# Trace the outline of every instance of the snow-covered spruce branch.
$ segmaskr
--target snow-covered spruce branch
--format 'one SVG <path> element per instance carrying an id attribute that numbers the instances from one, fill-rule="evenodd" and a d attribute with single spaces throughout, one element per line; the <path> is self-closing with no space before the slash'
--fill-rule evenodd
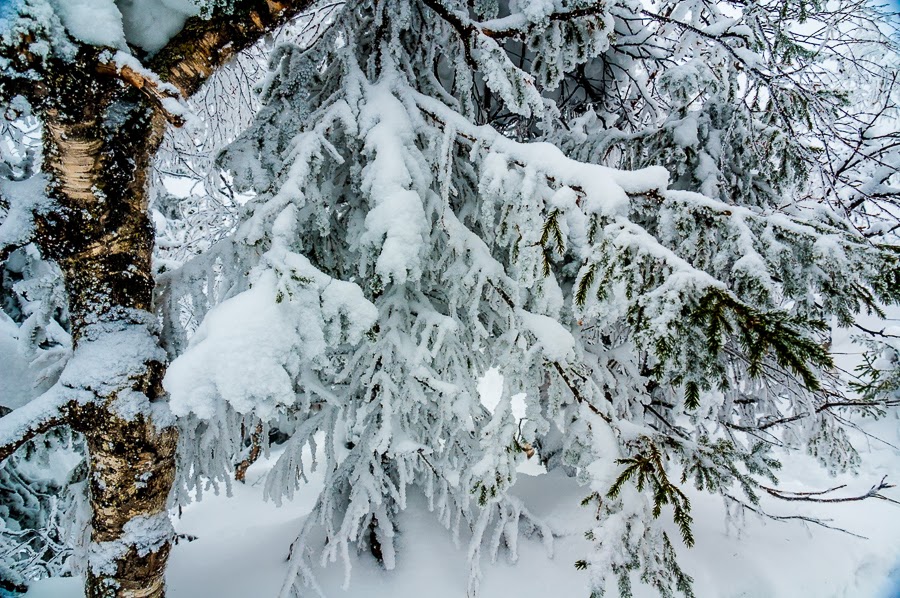
<path id="1" fill-rule="evenodd" d="M 494 19 L 480 22 L 469 18 L 460 12 L 448 7 L 440 0 L 423 0 L 424 4 L 433 10 L 446 22 L 452 26 L 465 45 L 475 45 L 472 35 L 483 35 L 492 39 L 499 40 L 525 37 L 532 29 L 539 29 L 548 22 L 562 22 L 585 18 L 603 16 L 606 7 L 595 3 L 572 9 L 545 11 L 545 14 L 531 14 L 527 16 L 523 13 L 517 13 Z"/>

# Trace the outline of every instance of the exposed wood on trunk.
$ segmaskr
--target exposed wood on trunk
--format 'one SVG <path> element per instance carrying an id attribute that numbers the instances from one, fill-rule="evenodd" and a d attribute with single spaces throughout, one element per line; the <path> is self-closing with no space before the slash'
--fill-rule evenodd
<path id="1" fill-rule="evenodd" d="M 262 424 L 258 423 L 250 437 L 250 448 L 247 457 L 235 465 L 235 480 L 244 483 L 247 471 L 251 465 L 257 461 L 261 453 L 261 447 Z"/>
<path id="2" fill-rule="evenodd" d="M 140 417 L 130 423 L 105 411 L 98 419 L 100 426 L 85 432 L 90 456 L 90 499 L 92 510 L 92 545 L 121 542 L 127 536 L 125 526 L 134 521 L 149 520 L 156 516 L 164 521 L 163 527 L 151 531 L 166 534 L 157 550 L 140 551 L 128 544 L 114 563 L 115 570 L 107 573 L 91 570 L 86 593 L 87 598 L 159 598 L 165 595 L 164 579 L 166 562 L 170 549 L 172 537 L 167 510 L 167 500 L 175 475 L 175 454 L 177 435 L 173 428 L 157 431 L 153 424 Z"/>
<path id="3" fill-rule="evenodd" d="M 44 254 L 56 260 L 63 269 L 76 351 L 87 329 L 98 322 L 132 324 L 145 311 L 144 321 L 151 321 L 153 231 L 148 214 L 147 170 L 164 132 L 165 120 L 160 113 L 147 106 L 133 90 L 122 87 L 116 79 L 91 77 L 94 65 L 85 62 L 60 74 L 56 80 L 68 93 L 44 100 L 45 169 L 52 177 L 48 193 L 60 207 L 52 213 L 38 218 L 38 242 Z M 102 547 L 116 558 L 102 567 L 91 561 L 86 581 L 87 598 L 163 597 L 164 571 L 172 537 L 165 506 L 175 474 L 176 431 L 171 428 L 159 430 L 141 414 L 128 422 L 116 413 L 113 403 L 121 392 L 142 391 L 151 401 L 159 398 L 164 363 L 136 364 L 121 388 L 96 396 L 94 403 L 70 409 L 66 421 L 86 436 L 89 455 L 92 551 Z M 135 546 L 125 527 L 143 521 L 162 521 L 166 524 L 155 531 L 161 536 L 150 550 Z"/>
<path id="4" fill-rule="evenodd" d="M 59 262 L 66 276 L 73 326 L 73 336 L 77 339 L 85 322 L 101 318 L 118 309 L 150 310 L 153 285 L 151 264 L 153 233 L 147 210 L 147 167 L 162 137 L 164 120 L 137 103 L 119 98 L 112 102 L 113 94 L 102 94 L 83 106 L 84 118 L 74 118 L 70 111 L 63 116 L 56 107 L 45 112 L 45 168 L 54 182 L 49 192 L 62 208 L 38 220 L 39 242 L 46 253 Z"/>
<path id="5" fill-rule="evenodd" d="M 166 105 L 166 100 L 182 100 L 180 95 L 167 88 L 157 80 L 152 79 L 146 72 L 141 72 L 127 65 L 120 65 L 111 61 L 107 62 L 99 61 L 97 70 L 101 74 L 117 78 L 139 90 L 147 99 L 151 101 L 156 109 L 161 112 L 168 122 L 175 126 L 180 127 L 185 124 L 184 118 L 177 114 L 173 114 Z"/>
<path id="6" fill-rule="evenodd" d="M 0 95 L 26 94 L 44 124 L 44 169 L 51 178 L 48 194 L 56 204 L 55 210 L 36 215 L 36 241 L 45 257 L 55 260 L 63 270 L 76 349 L 96 323 L 132 325 L 137 321 L 152 322 L 153 275 L 151 265 L 154 236 L 148 213 L 148 170 L 165 132 L 166 120 L 180 124 L 165 108 L 165 98 L 176 97 L 147 74 L 101 60 L 102 48 L 83 45 L 75 61 L 40 61 L 26 51 L 14 65 L 22 71 L 35 67 L 43 70 L 41 80 L 0 79 Z M 126 420 L 115 409 L 114 402 L 121 393 L 139 391 L 151 401 L 164 399 L 160 384 L 166 368 L 164 363 L 151 362 L 135 365 L 119 388 L 107 389 L 91 403 L 61 406 L 61 417 L 37 423 L 31 436 L 63 422 L 86 435 L 89 456 L 93 554 L 85 585 L 87 598 L 161 598 L 165 595 L 164 574 L 172 538 L 165 507 L 175 474 L 176 430 L 158 429 L 146 414 Z M 311 0 L 248 0 L 237 4 L 233 14 L 214 14 L 209 21 L 196 16 L 147 66 L 188 99 L 217 70 L 235 55 L 312 4 Z M 239 466 L 241 473 L 259 454 L 258 430 L 246 466 Z M 149 527 L 152 543 L 135 543 L 142 526 Z M 22 39 L 22 47 L 27 49 L 32 40 Z"/>

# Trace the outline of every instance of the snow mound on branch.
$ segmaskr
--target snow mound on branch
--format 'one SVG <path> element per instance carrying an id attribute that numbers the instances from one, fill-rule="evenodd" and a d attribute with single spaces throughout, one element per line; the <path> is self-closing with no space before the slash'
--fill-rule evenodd
<path id="1" fill-rule="evenodd" d="M 289 304 L 276 302 L 275 277 L 271 275 L 262 278 L 249 290 L 225 302 L 210 312 L 192 340 L 188 351 L 170 365 L 163 385 L 171 396 L 171 408 L 177 416 L 193 412 L 202 418 L 211 418 L 216 411 L 216 403 L 220 397 L 230 403 L 241 413 L 255 408 L 267 418 L 279 403 L 291 402 L 295 394 L 290 373 L 299 367 L 298 356 L 293 350 L 298 323 Z"/>
<path id="2" fill-rule="evenodd" d="M 555 320 L 547 316 L 533 313 L 523 310 L 519 310 L 518 315 L 539 343 L 543 354 L 550 362 L 565 362 L 567 358 L 574 357 L 575 340 L 570 332 Z"/>
<path id="3" fill-rule="evenodd" d="M 279 407 L 294 404 L 298 397 L 294 383 L 303 368 L 316 368 L 322 365 L 329 341 L 340 336 L 336 328 L 346 321 L 343 332 L 350 342 L 359 342 L 363 333 L 374 324 L 378 314 L 356 285 L 333 279 L 314 269 L 305 258 L 297 254 L 284 254 L 293 276 L 303 281 L 300 289 L 284 289 L 273 270 L 262 271 L 251 289 L 232 298 L 210 311 L 192 339 L 187 351 L 170 365 L 163 385 L 171 396 L 171 409 L 178 416 L 192 412 L 205 420 L 217 413 L 217 401 L 224 399 L 240 414 L 253 411 L 263 419 L 274 416 Z"/>
<path id="4" fill-rule="evenodd" d="M 53 0 L 51 4 L 70 35 L 76 39 L 92 45 L 103 46 L 126 49 L 127 45 L 123 25 L 122 15 L 114 0 Z"/>
<path id="5" fill-rule="evenodd" d="M 157 52 L 182 29 L 187 18 L 199 14 L 200 8 L 199 4 L 190 0 L 120 0 L 118 4 L 123 16 L 124 31 L 128 42 L 150 52 Z"/>
<path id="6" fill-rule="evenodd" d="M 188 18 L 199 14 L 205 3 L 201 0 L 102 0 L 49 0 L 49 4 L 70 36 L 76 40 L 90 45 L 114 48 L 127 51 L 129 44 L 153 53 L 165 46 L 183 27 Z M 11 16 L 5 13 L 26 10 L 33 13 L 35 6 L 26 7 L 22 4 L 5 11 L 0 17 Z M 15 19 L 9 19 L 12 24 Z"/>

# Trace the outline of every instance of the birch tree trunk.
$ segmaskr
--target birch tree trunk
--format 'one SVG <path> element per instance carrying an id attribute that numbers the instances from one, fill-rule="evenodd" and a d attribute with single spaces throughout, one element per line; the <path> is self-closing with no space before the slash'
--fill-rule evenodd
<path id="1" fill-rule="evenodd" d="M 213 73 L 247 47 L 309 7 L 311 0 L 239 0 L 225 10 L 188 20 L 178 34 L 148 62 L 149 70 L 113 63 L 110 50 L 81 43 L 75 59 L 41 58 L 32 51 L 33 38 L 26 34 L 0 54 L 10 68 L 0 76 L 0 98 L 26 97 L 43 123 L 44 163 L 50 206 L 35 213 L 36 231 L 32 239 L 44 257 L 59 263 L 65 277 L 74 353 L 55 388 L 32 402 L 41 405 L 9 424 L 0 444 L 0 462 L 28 440 L 59 425 L 69 425 L 87 438 L 91 519 L 91 543 L 85 590 L 87 598 L 157 598 L 165 595 L 164 572 L 174 533 L 167 512 L 167 502 L 175 476 L 177 433 L 168 414 L 161 382 L 165 373 L 165 352 L 160 348 L 152 302 L 154 277 L 151 263 L 154 235 L 148 212 L 148 171 L 169 122 L 179 126 L 183 119 L 167 110 L 166 101 L 190 98 Z M 0 247 L 0 260 L 6 259 L 11 247 Z"/>
<path id="2" fill-rule="evenodd" d="M 156 343 L 151 306 L 153 290 L 151 259 L 154 237 L 148 214 L 148 168 L 164 131 L 165 119 L 114 80 L 89 76 L 84 69 L 73 68 L 60 75 L 44 113 L 45 168 L 53 182 L 48 192 L 61 208 L 41 218 L 37 241 L 45 255 L 59 262 L 65 277 L 75 350 L 100 336 L 127 331 L 129 335 L 144 334 Z M 162 398 L 161 381 L 166 367 L 161 359 L 126 362 L 127 371 L 113 371 L 100 387 L 90 379 L 78 380 L 79 371 L 68 383 L 96 393 L 93 401 L 70 407 L 69 424 L 86 436 L 88 450 L 90 503 L 92 508 L 90 557 L 86 591 L 88 598 L 113 597 L 160 597 L 164 595 L 164 571 L 173 531 L 165 508 L 175 474 L 176 430 L 152 421 L 147 412 L 123 413 L 123 398 L 142 406 Z"/>

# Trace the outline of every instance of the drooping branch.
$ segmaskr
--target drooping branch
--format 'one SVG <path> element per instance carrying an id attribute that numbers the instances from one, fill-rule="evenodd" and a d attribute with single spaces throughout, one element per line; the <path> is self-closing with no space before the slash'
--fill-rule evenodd
<path id="1" fill-rule="evenodd" d="M 861 535 L 840 527 L 831 524 L 832 519 L 825 519 L 802 515 L 775 515 L 764 510 L 758 506 L 754 506 L 737 498 L 730 494 L 724 494 L 725 499 L 735 504 L 744 510 L 749 511 L 763 518 L 780 522 L 798 521 L 805 524 L 809 524 L 836 531 L 861 539 L 869 539 Z"/>
<path id="2" fill-rule="evenodd" d="M 720 422 L 725 426 L 731 429 L 744 432 L 763 431 L 773 427 L 789 424 L 825 412 L 829 412 L 834 409 L 858 407 L 863 408 L 887 408 L 897 406 L 899 401 L 888 399 L 877 401 L 853 400 L 841 400 L 829 401 L 819 405 L 812 410 L 777 419 L 759 422 L 755 425 L 742 425 L 729 422 Z"/>
<path id="3" fill-rule="evenodd" d="M 0 418 L 0 463 L 12 455 L 17 449 L 36 436 L 45 433 L 58 426 L 66 424 L 66 412 L 71 402 L 64 394 L 60 386 L 54 386 L 50 390 L 21 407 L 14 410 Z"/>

